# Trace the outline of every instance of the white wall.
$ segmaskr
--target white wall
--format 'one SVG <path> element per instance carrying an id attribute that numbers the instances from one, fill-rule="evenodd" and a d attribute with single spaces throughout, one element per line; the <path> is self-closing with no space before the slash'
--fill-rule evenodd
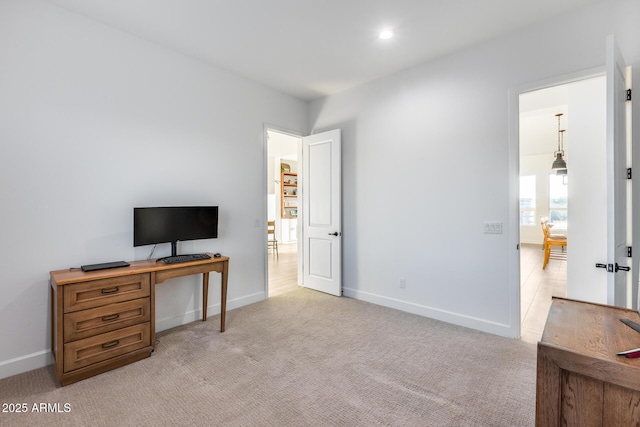
<path id="1" fill-rule="evenodd" d="M 280 192 L 280 187 L 278 183 L 280 179 L 280 159 L 294 159 L 294 163 L 297 156 L 297 150 L 300 143 L 300 137 L 295 136 L 271 130 L 268 130 L 268 157 L 267 161 L 268 169 L 268 175 L 267 190 L 268 194 L 274 194 Z M 292 171 L 297 173 L 297 169 Z"/>
<path id="2" fill-rule="evenodd" d="M 614 32 L 628 63 L 640 67 L 640 1 L 608 1 L 480 46 L 448 56 L 351 90 L 313 102 L 310 111 L 310 122 L 313 133 L 338 127 L 343 129 L 344 290 L 346 295 L 508 336 L 517 336 L 519 332 L 519 287 L 517 275 L 517 202 L 512 181 L 517 183 L 517 166 L 510 169 L 510 162 L 518 162 L 510 153 L 518 145 L 509 138 L 509 91 L 526 84 L 604 65 L 606 35 Z M 482 234 L 484 221 L 498 221 L 504 224 L 505 233 L 501 235 Z M 406 278 L 406 289 L 399 289 L 400 277 Z"/>
<path id="3" fill-rule="evenodd" d="M 28 0 L 3 0 L 0 4 L 0 194 L 2 208 L 0 256 L 3 274 L 0 284 L 0 378 L 44 365 L 50 361 L 49 271 L 98 262 L 147 258 L 152 247 L 132 248 L 132 210 L 133 206 L 196 204 L 220 205 L 219 239 L 181 245 L 182 252 L 219 251 L 231 257 L 228 300 L 230 309 L 265 298 L 264 250 L 265 228 L 254 224 L 266 224 L 264 123 L 274 123 L 301 133 L 306 130 L 306 103 L 197 61 L 47 4 Z M 200 313 L 200 278 L 196 276 L 163 283 L 156 288 L 158 330 L 194 320 Z M 219 312 L 219 274 L 211 278 L 210 313 Z M 169 244 L 158 246 L 157 256 L 169 253 Z"/>
<path id="4" fill-rule="evenodd" d="M 570 118 L 567 113 L 568 91 L 569 84 L 531 91 L 519 95 L 519 141 L 519 176 L 536 176 L 536 200 L 535 223 L 531 225 L 520 225 L 520 243 L 537 244 L 542 245 L 543 236 L 539 220 L 541 216 L 549 217 L 549 176 L 551 172 L 551 164 L 555 158 L 554 153 L 558 148 L 558 119 L 555 114 L 561 114 L 561 129 L 570 130 L 564 133 L 564 143 L 565 159 L 569 156 L 571 138 L 567 138 L 573 131 L 573 125 L 569 126 Z"/>
<path id="5" fill-rule="evenodd" d="M 549 175 L 551 172 L 550 167 L 553 160 L 552 153 L 526 156 L 521 157 L 520 162 L 520 176 L 532 175 L 536 175 L 536 209 L 535 224 L 531 226 L 525 225 L 520 225 L 520 242 L 524 243 L 542 245 L 543 241 L 543 237 L 541 227 L 539 220 L 539 216 L 549 216 Z"/>
<path id="6" fill-rule="evenodd" d="M 295 229 L 297 224 L 297 220 L 285 219 L 281 219 L 281 196 L 280 192 L 281 168 L 281 163 L 287 163 L 290 167 L 290 172 L 298 172 L 297 157 L 297 153 L 301 143 L 301 137 L 295 136 L 271 130 L 268 133 L 268 172 L 267 176 L 268 184 L 268 192 L 270 203 L 268 218 L 275 221 L 276 225 L 275 231 L 277 240 L 281 243 L 290 243 L 295 241 L 296 235 Z"/>
<path id="7" fill-rule="evenodd" d="M 3 0 L 0 4 L 0 192 L 3 208 L 0 252 L 4 274 L 0 287 L 0 377 L 41 366 L 50 361 L 48 271 L 107 260 L 146 258 L 150 248 L 131 248 L 131 209 L 135 205 L 209 203 L 221 205 L 220 238 L 184 249 L 220 251 L 231 256 L 229 307 L 239 306 L 265 297 L 264 229 L 253 225 L 266 220 L 264 123 L 299 132 L 343 128 L 344 285 L 347 295 L 510 336 L 519 314 L 508 264 L 515 248 L 507 219 L 518 211 L 510 199 L 510 147 L 507 107 L 509 88 L 604 64 L 605 35 L 614 32 L 628 63 L 634 65 L 634 81 L 640 81 L 640 3 L 635 0 L 608 0 L 602 4 L 313 103 L 306 118 L 307 104 L 233 75 L 35 0 Z M 159 284 L 157 298 L 159 327 L 168 327 L 194 318 L 199 305 L 197 277 Z M 484 235 L 483 221 L 503 221 L 504 235 Z M 211 313 L 217 311 L 218 291 L 211 285 Z M 635 109 L 634 127 L 640 130 L 639 109 Z M 397 286 L 400 276 L 407 279 L 404 291 Z"/>

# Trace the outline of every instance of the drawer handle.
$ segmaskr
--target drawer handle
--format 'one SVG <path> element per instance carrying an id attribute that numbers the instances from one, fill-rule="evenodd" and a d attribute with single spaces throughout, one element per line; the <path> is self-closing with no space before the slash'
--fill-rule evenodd
<path id="1" fill-rule="evenodd" d="M 114 347 L 118 345 L 119 344 L 119 340 L 114 340 L 114 341 L 107 343 L 103 344 L 102 347 L 104 349 L 106 349 Z"/>
<path id="2" fill-rule="evenodd" d="M 114 320 L 119 318 L 119 313 L 117 313 L 110 315 L 102 316 L 102 321 L 105 322 Z"/>
<path id="3" fill-rule="evenodd" d="M 101 293 L 104 294 L 111 294 L 116 293 L 119 291 L 119 287 L 115 286 L 116 287 L 109 288 L 105 288 L 101 289 Z"/>

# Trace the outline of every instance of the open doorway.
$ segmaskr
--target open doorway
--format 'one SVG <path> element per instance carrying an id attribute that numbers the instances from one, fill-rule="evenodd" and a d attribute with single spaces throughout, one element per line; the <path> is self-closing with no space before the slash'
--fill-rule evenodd
<path id="1" fill-rule="evenodd" d="M 299 255 L 298 251 L 300 223 L 298 219 L 300 195 L 298 189 L 300 167 L 301 163 L 298 158 L 301 145 L 301 137 L 296 136 L 269 129 L 267 129 L 267 222 L 273 224 L 274 232 L 268 235 L 269 243 L 267 247 L 268 291 L 269 297 L 289 292 L 298 288 Z"/>
<path id="2" fill-rule="evenodd" d="M 590 260 L 606 258 L 606 202 L 599 198 L 598 194 L 606 194 L 605 162 L 606 138 L 606 78 L 601 75 L 519 94 L 520 255 L 521 305 L 521 336 L 523 340 L 535 343 L 540 339 L 553 296 L 590 300 L 598 299 L 596 295 L 589 295 L 589 281 L 593 281 L 593 266 Z M 566 239 L 566 245 L 552 245 L 549 258 L 545 265 L 543 221 L 550 225 L 550 232 Z M 559 172 L 553 166 L 560 156 L 566 163 L 566 169 Z"/>

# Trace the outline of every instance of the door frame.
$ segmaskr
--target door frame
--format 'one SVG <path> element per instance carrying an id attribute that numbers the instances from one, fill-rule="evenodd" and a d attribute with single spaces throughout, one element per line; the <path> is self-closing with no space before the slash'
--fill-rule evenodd
<path id="1" fill-rule="evenodd" d="M 265 123 L 263 126 L 263 171 L 262 175 L 263 183 L 263 208 L 261 218 L 256 220 L 256 227 L 260 227 L 261 230 L 264 230 L 262 247 L 264 252 L 263 262 L 264 278 L 264 291 L 265 299 L 269 299 L 269 271 L 268 264 L 269 256 L 267 244 L 268 237 L 265 228 L 268 216 L 268 192 L 269 188 L 268 175 L 269 160 L 268 151 L 268 132 L 271 131 L 291 136 L 299 139 L 298 146 L 298 158 L 301 160 L 303 132 L 289 129 L 276 125 Z M 303 262 L 303 248 L 298 243 L 297 277 L 298 285 L 300 285 L 302 280 Z M 299 241 L 303 236 L 300 221 L 298 221 L 297 228 L 297 240 Z M 299 161 L 299 174 L 302 174 L 302 162 Z M 301 206 L 298 206 L 298 211 L 301 212 Z"/>
<path id="2" fill-rule="evenodd" d="M 626 250 L 632 246 L 633 219 L 633 206 L 632 181 L 626 175 L 625 170 L 633 165 L 632 153 L 631 102 L 625 95 L 626 89 L 631 89 L 632 83 L 631 69 L 626 63 L 613 34 L 606 37 L 606 72 L 607 76 L 606 87 L 606 124 L 607 158 L 608 166 L 613 166 L 611 171 L 607 171 L 607 214 L 615 220 L 607 224 L 608 230 L 608 262 L 617 266 L 617 260 L 629 267 L 633 267 L 633 256 Z M 607 275 L 607 304 L 631 308 L 633 298 L 634 274 L 631 270 L 631 274 L 619 273 Z M 623 218 L 619 218 L 620 210 L 618 200 L 624 200 L 626 211 Z M 625 87 L 617 87 L 621 82 Z M 625 223 L 621 227 L 618 223 Z"/>
<path id="3" fill-rule="evenodd" d="M 606 71 L 605 64 L 601 66 L 531 82 L 509 89 L 508 110 L 509 160 L 509 206 L 511 207 L 508 218 L 509 243 L 510 247 L 509 256 L 509 297 L 510 335 L 518 339 L 521 335 L 521 283 L 520 258 L 519 181 L 520 170 L 519 163 L 520 159 L 519 146 L 519 96 L 524 93 L 575 82 L 604 75 Z"/>

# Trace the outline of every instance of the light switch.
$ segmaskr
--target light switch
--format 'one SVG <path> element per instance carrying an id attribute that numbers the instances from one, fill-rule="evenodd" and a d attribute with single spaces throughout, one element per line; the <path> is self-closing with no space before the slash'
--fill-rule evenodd
<path id="1" fill-rule="evenodd" d="M 502 234 L 503 232 L 502 230 L 503 226 L 502 222 L 485 222 L 484 225 L 484 233 L 487 234 Z"/>

